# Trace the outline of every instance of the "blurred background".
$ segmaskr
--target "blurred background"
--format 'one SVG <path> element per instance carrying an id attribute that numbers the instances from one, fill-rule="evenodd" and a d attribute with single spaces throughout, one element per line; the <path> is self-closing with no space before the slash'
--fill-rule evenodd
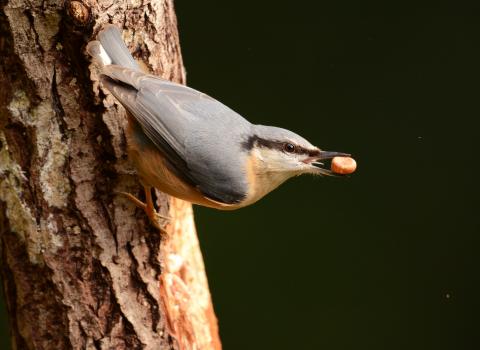
<path id="1" fill-rule="evenodd" d="M 245 349 L 370 349 L 433 349 L 479 349 L 480 283 L 480 245 L 478 159 L 480 32 L 479 8 L 412 10 L 409 16 L 381 15 L 378 8 L 325 5 L 321 2 L 227 1 L 176 1 L 182 49 L 189 85 L 216 98 L 255 123 L 280 126 L 295 131 L 323 149 L 350 152 L 358 161 L 358 172 L 346 179 L 303 177 L 293 179 L 255 205 L 235 212 L 222 212 L 201 208 L 195 208 L 197 225 L 224 348 L 228 350 Z"/>
<path id="2" fill-rule="evenodd" d="M 196 207 L 196 219 L 224 349 L 349 349 L 423 349 L 480 349 L 480 261 L 479 186 L 477 180 L 479 165 L 480 8 L 415 9 L 407 16 L 385 15 L 385 9 L 363 7 L 353 8 L 342 2 L 335 6 L 325 2 L 237 1 L 176 1 L 182 49 L 189 85 L 218 99 L 253 122 L 292 129 L 323 149 L 350 152 L 358 161 L 358 172 L 347 179 L 304 177 L 293 179 L 252 207 L 229 213 Z"/>

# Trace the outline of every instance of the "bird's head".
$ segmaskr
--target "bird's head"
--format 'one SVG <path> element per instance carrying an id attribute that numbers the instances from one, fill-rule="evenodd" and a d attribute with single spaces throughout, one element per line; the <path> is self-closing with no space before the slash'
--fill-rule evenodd
<path id="1" fill-rule="evenodd" d="M 260 125 L 255 125 L 253 129 L 253 134 L 245 144 L 246 147 L 250 149 L 251 155 L 255 158 L 256 166 L 256 172 L 267 174 L 283 179 L 282 182 L 291 177 L 307 173 L 311 174 L 332 176 L 337 175 L 329 169 L 330 160 L 338 156 L 346 157 L 350 155 L 344 153 L 324 151 L 314 146 L 304 138 L 288 130 L 280 128 Z"/>

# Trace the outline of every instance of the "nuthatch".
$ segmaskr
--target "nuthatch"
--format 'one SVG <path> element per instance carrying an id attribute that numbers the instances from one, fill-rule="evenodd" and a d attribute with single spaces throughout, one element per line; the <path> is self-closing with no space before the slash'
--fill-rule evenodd
<path id="1" fill-rule="evenodd" d="M 130 199 L 145 210 L 155 224 L 155 217 L 151 194 L 151 187 L 195 204 L 225 210 L 231 210 L 247 206 L 257 201 L 291 177 L 306 173 L 322 175 L 333 175 L 333 171 L 328 170 L 322 161 L 350 155 L 342 153 L 322 151 L 297 134 L 282 128 L 252 124 L 235 112 L 216 100 L 194 89 L 142 72 L 121 38 L 119 30 L 114 25 L 107 25 L 98 35 L 98 41 L 91 41 L 86 49 L 100 68 L 102 83 L 128 111 L 129 125 L 126 133 L 129 157 L 133 161 L 146 192 L 146 205 L 129 194 Z M 353 168 L 343 173 L 354 172 Z"/>

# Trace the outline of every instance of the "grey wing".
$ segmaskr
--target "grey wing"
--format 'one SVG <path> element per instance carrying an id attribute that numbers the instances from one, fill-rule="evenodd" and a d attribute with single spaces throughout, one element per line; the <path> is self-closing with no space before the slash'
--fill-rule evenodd
<path id="1" fill-rule="evenodd" d="M 179 177 L 195 186 L 207 197 L 228 204 L 238 203 L 246 196 L 248 188 L 246 181 L 245 167 L 246 161 L 241 150 L 241 140 L 247 137 L 251 124 L 242 117 L 224 105 L 208 96 L 193 89 L 152 76 L 116 66 L 108 66 L 105 73 L 110 77 L 104 79 L 105 85 L 113 94 L 131 113 L 139 123 L 147 136 L 166 157 L 173 169 Z"/>

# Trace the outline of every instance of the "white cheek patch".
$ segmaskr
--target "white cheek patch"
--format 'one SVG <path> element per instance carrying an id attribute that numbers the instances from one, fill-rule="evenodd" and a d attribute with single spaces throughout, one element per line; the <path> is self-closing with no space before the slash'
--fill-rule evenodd
<path id="1" fill-rule="evenodd" d="M 283 158 L 279 153 L 278 151 L 266 148 L 261 147 L 259 148 L 255 148 L 252 153 L 254 153 L 252 155 L 256 157 L 260 162 L 260 164 L 259 165 L 266 168 L 270 168 L 274 166 L 276 167 L 278 163 L 282 163 Z"/>
<path id="2" fill-rule="evenodd" d="M 263 173 L 270 172 L 285 172 L 285 173 L 298 171 L 299 160 L 297 155 L 287 154 L 283 152 L 273 149 L 262 147 L 258 147 L 260 148 L 255 148 L 252 152 L 252 156 L 256 157 L 257 161 L 258 171 Z"/>
<path id="3" fill-rule="evenodd" d="M 272 149 L 264 148 L 256 148 L 252 150 L 251 157 L 255 159 L 251 163 L 253 166 L 251 170 L 253 178 L 246 204 L 247 203 L 253 203 L 276 188 L 291 177 L 297 175 L 289 169 L 292 163 L 292 159 L 289 159 L 287 155 Z"/>

